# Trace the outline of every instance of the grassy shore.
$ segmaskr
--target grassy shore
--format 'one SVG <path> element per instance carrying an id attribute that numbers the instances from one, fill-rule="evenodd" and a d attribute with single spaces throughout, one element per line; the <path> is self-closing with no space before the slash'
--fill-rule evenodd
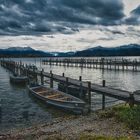
<path id="1" fill-rule="evenodd" d="M 136 140 L 134 138 L 130 137 L 111 137 L 107 136 L 109 137 L 105 136 L 99 136 L 98 134 L 98 136 L 91 134 L 84 133 L 80 135 L 75 139 L 78 140 Z M 53 135 L 55 136 L 51 136 L 47 138 L 45 139 L 47 140 L 70 140 L 66 137 L 64 137 L 60 135 Z"/>
<path id="2" fill-rule="evenodd" d="M 140 106 L 135 106 L 131 108 L 127 105 L 120 105 L 113 107 L 104 111 L 101 111 L 99 114 L 100 117 L 105 118 L 114 117 L 119 123 L 119 121 L 124 123 L 127 127 L 131 129 L 131 130 L 138 131 L 140 132 Z"/>
<path id="3" fill-rule="evenodd" d="M 0 140 L 17 140 L 22 139 L 33 140 L 140 140 L 140 107 L 138 106 L 133 107 L 135 108 L 129 108 L 128 106 L 120 105 L 104 110 L 105 111 L 100 111 L 94 112 L 86 116 L 78 116 L 72 115 L 60 117 L 55 119 L 50 123 L 42 124 L 28 128 L 24 129 L 20 129 L 7 132 L 4 134 L 0 134 Z"/>

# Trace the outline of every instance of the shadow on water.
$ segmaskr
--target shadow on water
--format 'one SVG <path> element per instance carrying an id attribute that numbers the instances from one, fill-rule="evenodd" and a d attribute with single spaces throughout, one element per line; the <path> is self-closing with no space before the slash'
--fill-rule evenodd
<path id="1" fill-rule="evenodd" d="M 19 89 L 25 89 L 27 85 L 28 84 L 24 83 L 16 84 L 9 81 L 11 88 L 16 89 L 14 90 Z"/>

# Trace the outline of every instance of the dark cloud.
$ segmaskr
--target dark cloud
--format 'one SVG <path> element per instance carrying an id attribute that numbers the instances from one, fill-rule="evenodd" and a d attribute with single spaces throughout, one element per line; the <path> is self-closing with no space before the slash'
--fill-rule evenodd
<path id="1" fill-rule="evenodd" d="M 120 24 L 123 17 L 124 17 L 122 0 L 0 0 L 0 28 L 8 32 L 15 32 L 22 33 L 31 31 L 34 32 L 53 32 L 57 31 L 65 33 L 70 33 L 76 30 L 77 30 L 78 24 L 92 24 L 109 25 L 113 25 Z M 68 29 L 68 32 L 65 31 Z"/>
<path id="2" fill-rule="evenodd" d="M 132 13 L 132 14 L 140 16 L 140 5 L 130 13 Z"/>
<path id="3" fill-rule="evenodd" d="M 99 22 L 100 25 L 100 21 L 96 21 L 94 18 L 100 18 L 102 20 L 106 20 L 104 19 L 111 20 L 119 20 L 124 16 L 123 11 L 123 3 L 119 0 L 114 1 L 110 0 L 97 0 L 99 1 L 91 0 L 77 0 L 79 1 L 71 0 L 72 1 L 61 0 L 61 2 L 62 6 L 70 10 L 74 14 L 72 15 L 77 15 L 81 16 L 79 14 L 81 13 L 86 14 L 86 15 L 91 17 L 92 18 L 88 20 L 93 20 L 94 22 L 94 19 L 97 23 Z M 80 17 L 83 19 L 84 19 L 84 17 Z"/>
<path id="4" fill-rule="evenodd" d="M 132 11 L 130 17 L 126 19 L 126 24 L 139 25 L 140 23 L 140 4 L 137 8 Z"/>

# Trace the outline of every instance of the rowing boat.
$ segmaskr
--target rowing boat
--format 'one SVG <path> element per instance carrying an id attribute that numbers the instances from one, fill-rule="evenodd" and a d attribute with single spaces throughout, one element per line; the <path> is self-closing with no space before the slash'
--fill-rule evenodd
<path id="1" fill-rule="evenodd" d="M 10 82 L 18 84 L 24 84 L 28 82 L 28 77 L 26 76 L 12 75 L 10 75 Z"/>
<path id="2" fill-rule="evenodd" d="M 49 88 L 42 85 L 37 85 L 39 86 L 31 87 L 28 86 L 29 92 L 36 97 L 41 100 L 50 105 L 51 105 L 67 110 L 71 111 L 77 114 L 82 114 L 85 108 L 85 102 L 80 99 L 73 96 L 60 91 Z"/>

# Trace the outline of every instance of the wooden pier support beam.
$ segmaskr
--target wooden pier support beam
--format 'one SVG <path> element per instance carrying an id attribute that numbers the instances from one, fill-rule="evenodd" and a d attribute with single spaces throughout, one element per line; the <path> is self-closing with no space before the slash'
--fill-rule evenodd
<path id="1" fill-rule="evenodd" d="M 65 77 L 65 73 L 62 73 L 62 76 Z"/>
<path id="2" fill-rule="evenodd" d="M 82 98 L 83 94 L 83 89 L 82 80 L 82 76 L 79 76 L 79 81 L 81 81 L 80 84 L 80 90 L 79 97 Z"/>
<path id="3" fill-rule="evenodd" d="M 89 110 L 89 114 L 91 111 L 91 82 L 88 82 L 88 100 Z"/>
<path id="4" fill-rule="evenodd" d="M 79 76 L 79 81 L 82 81 L 82 76 Z"/>
<path id="5" fill-rule="evenodd" d="M 0 99 L 0 124 L 2 121 L 2 105 L 1 102 L 2 104 L 2 99 Z"/>
<path id="6" fill-rule="evenodd" d="M 50 88 L 53 88 L 53 74 L 51 70 L 50 73 Z"/>
<path id="7" fill-rule="evenodd" d="M 35 67 L 33 69 L 33 73 L 35 80 L 35 84 L 39 83 L 38 82 L 38 75 L 37 75 Z"/>
<path id="8" fill-rule="evenodd" d="M 134 107 L 134 99 L 135 101 L 134 95 L 135 94 L 131 93 L 129 99 L 129 104 L 130 108 Z"/>
<path id="9" fill-rule="evenodd" d="M 106 81 L 104 79 L 102 82 L 103 87 L 105 87 Z"/>
<path id="10" fill-rule="evenodd" d="M 43 75 L 44 69 L 42 69 L 41 74 L 41 85 L 44 85 L 44 76 Z"/>
<path id="11" fill-rule="evenodd" d="M 69 80 L 68 82 L 68 77 L 66 77 L 66 89 L 65 90 L 68 95 L 68 88 L 69 82 L 68 84 Z"/>
<path id="12" fill-rule="evenodd" d="M 102 94 L 102 110 L 106 109 L 105 108 L 105 94 Z M 103 80 L 102 83 L 103 87 L 105 87 L 105 80 Z"/>
<path id="13" fill-rule="evenodd" d="M 2 105 L 0 103 L 0 124 L 2 121 Z"/>

